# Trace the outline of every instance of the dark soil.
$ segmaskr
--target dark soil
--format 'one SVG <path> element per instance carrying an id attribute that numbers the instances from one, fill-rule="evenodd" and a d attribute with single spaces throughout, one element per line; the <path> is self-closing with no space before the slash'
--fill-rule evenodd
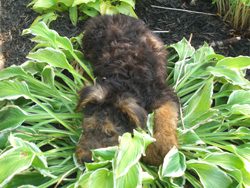
<path id="1" fill-rule="evenodd" d="M 191 44 L 197 48 L 205 42 L 211 44 L 212 42 L 225 41 L 237 36 L 241 36 L 242 40 L 235 42 L 225 42 L 223 45 L 214 47 L 216 52 L 229 56 L 250 55 L 250 39 L 246 38 L 243 34 L 238 34 L 227 24 L 223 22 L 219 16 L 215 16 L 200 14 L 196 14 L 188 12 L 184 12 L 173 10 L 165 10 L 151 7 L 154 5 L 173 8 L 182 8 L 183 2 L 180 0 L 137 0 L 136 11 L 139 17 L 146 22 L 153 31 L 166 31 L 168 32 L 159 34 L 163 41 L 167 44 L 175 43 L 185 37 L 189 39 L 192 32 L 192 37 Z M 34 11 L 26 7 L 30 0 L 1 0 L 1 24 L 0 43 L 5 61 L 5 67 L 14 64 L 21 64 L 26 60 L 25 57 L 34 45 L 30 41 L 27 36 L 21 36 L 22 30 L 28 28 L 37 15 Z M 78 23 L 77 27 L 74 27 L 71 23 L 66 12 L 66 14 L 60 16 L 56 21 L 51 23 L 51 27 L 63 35 L 70 37 L 75 36 L 82 32 L 84 23 L 82 22 Z M 212 13 L 216 14 L 216 9 L 209 0 L 198 0 L 197 4 L 193 6 L 186 4 L 186 10 L 193 10 L 206 13 Z"/>
<path id="2" fill-rule="evenodd" d="M 25 57 L 34 45 L 30 41 L 27 36 L 21 36 L 22 30 L 29 27 L 32 22 L 36 17 L 36 13 L 32 10 L 26 7 L 30 0 L 1 0 L 1 11 L 0 20 L 1 18 L 0 26 L 1 30 L 0 37 L 0 43 L 2 50 L 2 54 L 5 60 L 5 66 L 9 66 L 13 64 L 20 64 L 25 61 Z"/>
<path id="3" fill-rule="evenodd" d="M 171 8 L 183 9 L 182 7 L 184 0 L 143 0 L 137 2 L 136 12 L 139 17 L 147 23 L 152 30 L 159 31 L 169 31 L 166 33 L 159 34 L 166 44 L 169 44 L 180 41 L 184 37 L 188 40 L 192 32 L 192 37 L 191 44 L 197 48 L 205 42 L 209 43 L 223 41 L 225 44 L 221 46 L 215 46 L 214 48 L 216 52 L 227 56 L 250 55 L 250 40 L 243 36 L 239 34 L 229 26 L 229 24 L 224 23 L 220 17 L 216 15 L 216 7 L 212 5 L 210 0 L 197 0 L 196 5 L 186 4 L 186 10 L 190 10 L 197 11 L 204 13 L 212 13 L 216 16 L 201 14 L 197 14 L 189 12 L 185 12 L 174 10 L 166 10 L 157 8 L 153 8 L 152 5 Z M 242 39 L 236 42 L 232 43 L 228 43 L 227 40 L 238 36 L 241 36 Z"/>

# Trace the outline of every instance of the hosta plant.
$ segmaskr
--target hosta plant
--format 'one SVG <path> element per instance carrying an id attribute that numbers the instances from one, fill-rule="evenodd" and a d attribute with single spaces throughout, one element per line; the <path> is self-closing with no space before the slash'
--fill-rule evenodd
<path id="1" fill-rule="evenodd" d="M 135 0 L 32 0 L 29 6 L 32 6 L 32 9 L 40 13 L 50 13 L 55 11 L 58 12 L 69 11 L 69 15 L 72 23 L 76 25 L 78 20 L 81 19 L 85 19 L 87 15 L 92 17 L 95 16 L 99 14 L 103 15 L 104 14 L 115 14 L 120 13 L 131 16 L 136 17 L 136 15 L 134 11 L 135 7 Z"/>
<path id="2" fill-rule="evenodd" d="M 94 77 L 91 70 L 91 65 L 84 60 L 84 54 L 73 47 L 69 39 L 58 35 L 55 31 L 51 30 L 42 22 L 38 22 L 23 32 L 34 35 L 33 41 L 38 44 L 27 57 L 29 60 L 20 66 L 12 66 L 0 71 L 0 132 L 0 187 L 8 188 L 17 187 L 63 187 L 67 188 L 86 187 L 100 188 L 105 187 L 129 188 L 138 187 L 171 187 L 178 188 L 182 187 L 209 188 L 245 188 L 250 186 L 250 99 L 250 82 L 244 78 L 246 68 L 250 67 L 250 57 L 242 56 L 231 58 L 216 54 L 207 44 L 196 50 L 184 39 L 178 43 L 168 46 L 169 51 L 168 76 L 166 82 L 172 86 L 177 92 L 181 102 L 181 110 L 178 129 L 179 147 L 173 148 L 165 157 L 163 164 L 159 167 L 149 166 L 140 162 L 140 158 L 144 153 L 147 146 L 155 140 L 151 137 L 154 114 L 149 114 L 147 126 L 149 134 L 139 130 L 134 130 L 133 135 L 126 133 L 120 137 L 118 146 L 92 150 L 94 163 L 77 164 L 75 157 L 75 146 L 81 133 L 80 125 L 84 114 L 74 112 L 78 98 L 77 92 L 83 85 L 93 83 Z"/>

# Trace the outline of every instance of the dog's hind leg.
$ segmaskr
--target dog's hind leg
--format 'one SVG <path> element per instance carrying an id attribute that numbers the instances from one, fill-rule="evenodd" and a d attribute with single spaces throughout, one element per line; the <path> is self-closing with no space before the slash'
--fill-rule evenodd
<path id="1" fill-rule="evenodd" d="M 154 135 L 153 135 L 156 140 L 155 142 L 149 145 L 146 151 L 146 155 L 147 156 L 143 157 L 143 161 L 148 164 L 157 166 L 163 163 L 163 160 L 165 156 L 168 152 L 173 146 L 178 146 L 178 144 L 176 132 L 178 117 L 178 104 L 174 102 L 170 101 L 168 101 L 155 110 L 154 115 Z"/>

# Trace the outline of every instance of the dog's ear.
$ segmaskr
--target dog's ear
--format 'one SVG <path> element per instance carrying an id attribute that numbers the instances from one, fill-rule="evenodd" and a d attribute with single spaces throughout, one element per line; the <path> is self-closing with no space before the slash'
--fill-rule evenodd
<path id="1" fill-rule="evenodd" d="M 129 117 L 130 121 L 131 121 L 138 127 L 145 128 L 147 119 L 147 113 L 145 109 L 139 105 L 135 99 L 133 98 L 120 98 L 118 102 L 118 108 L 125 114 Z"/>
<path id="2" fill-rule="evenodd" d="M 80 99 L 78 104 L 76 108 L 77 111 L 79 111 L 85 107 L 88 103 L 101 102 L 106 98 L 108 92 L 106 88 L 99 85 L 94 85 L 96 86 L 88 86 L 84 88 L 79 92 L 80 96 Z"/>

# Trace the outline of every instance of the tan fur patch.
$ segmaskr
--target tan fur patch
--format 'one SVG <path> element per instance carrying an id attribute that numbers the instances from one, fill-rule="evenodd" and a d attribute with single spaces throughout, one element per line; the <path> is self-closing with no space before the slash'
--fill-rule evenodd
<path id="1" fill-rule="evenodd" d="M 153 165 L 158 165 L 162 164 L 164 157 L 173 146 L 178 146 L 178 144 L 176 132 L 178 117 L 178 108 L 175 102 L 167 102 L 159 108 L 155 110 L 154 131 L 154 137 L 157 141 L 148 146 L 148 147 L 146 151 L 146 155 L 147 156 L 142 159 L 147 163 Z"/>
<path id="2" fill-rule="evenodd" d="M 140 117 L 138 117 L 139 113 L 138 115 L 138 111 L 141 115 L 146 117 L 147 115 L 146 111 L 141 107 L 137 104 L 136 100 L 132 98 L 128 98 L 126 99 L 122 99 L 118 102 L 118 106 L 123 113 L 127 114 L 130 120 L 135 123 L 135 125 L 139 127 L 143 127 Z"/>
<path id="3" fill-rule="evenodd" d="M 151 33 L 147 32 L 149 33 L 144 34 L 141 38 L 141 40 L 147 44 L 156 52 L 161 52 L 164 48 L 164 44 L 156 37 Z"/>
<path id="4" fill-rule="evenodd" d="M 92 86 L 92 89 L 85 98 L 81 100 L 77 106 L 77 108 L 75 109 L 80 110 L 78 109 L 83 108 L 90 102 L 95 102 L 93 101 L 99 102 L 103 101 L 105 98 L 107 94 L 107 91 L 102 88 L 101 86 L 97 85 L 96 86 Z"/>
<path id="5" fill-rule="evenodd" d="M 84 118 L 84 122 L 83 126 L 85 126 L 83 128 L 87 130 L 92 130 L 97 128 L 97 121 L 95 116 L 90 116 L 92 117 Z"/>
<path id="6" fill-rule="evenodd" d="M 114 126 L 110 121 L 106 121 L 104 125 L 103 124 L 103 129 L 102 129 L 104 133 L 110 136 L 114 136 L 112 135 L 118 134 Z"/>

